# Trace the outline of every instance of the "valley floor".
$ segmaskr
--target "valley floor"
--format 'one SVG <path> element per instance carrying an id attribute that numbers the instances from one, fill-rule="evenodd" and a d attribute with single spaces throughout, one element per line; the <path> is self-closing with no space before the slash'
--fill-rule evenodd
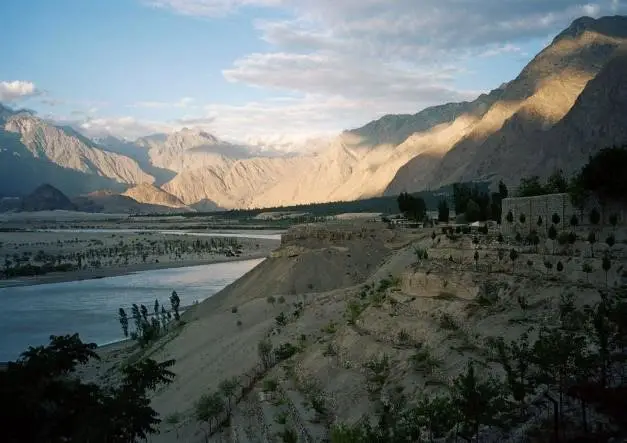
<path id="1" fill-rule="evenodd" d="M 175 359 L 175 383 L 156 392 L 151 403 L 161 415 L 160 433 L 149 438 L 153 443 L 220 441 L 245 443 L 290 441 L 311 442 L 327 441 L 332 424 L 357 422 L 363 415 L 374 416 L 382 403 L 400 392 L 410 400 L 442 391 L 465 367 L 469 358 L 484 363 L 482 368 L 491 368 L 488 343 L 498 338 L 515 339 L 531 326 L 556 320 L 560 298 L 573 293 L 576 306 L 597 301 L 600 289 L 627 284 L 627 233 L 617 232 L 615 246 L 595 245 L 594 255 L 585 241 L 556 248 L 549 240 L 537 247 L 516 244 L 511 240 L 497 241 L 497 231 L 484 235 L 444 235 L 441 228 L 418 230 L 387 229 L 382 223 L 348 223 L 332 225 L 306 225 L 293 228 L 284 235 L 282 245 L 264 262 L 213 297 L 185 312 L 183 325 L 138 354 L 129 346 L 106 350 L 104 364 L 89 368 L 85 377 L 112 383 L 116 368 L 129 358 L 148 356 L 158 360 Z M 241 387 L 229 401 L 233 407 L 230 425 L 218 431 L 195 419 L 196 403 L 201 396 L 216 390 L 221 381 L 235 378 Z M 271 357 L 263 363 L 259 351 L 261 342 L 269 343 L 275 351 L 292 347 L 296 353 L 284 359 Z M 603 251 L 612 257 L 612 267 L 606 274 L 600 265 Z M 383 378 L 373 376 L 371 369 L 384 365 Z M 497 436 L 488 441 L 523 441 Z M 519 252 L 513 260 L 508 257 L 513 247 Z M 584 273 L 583 263 L 590 265 L 590 272 Z M 423 250 L 429 257 L 417 258 Z M 297 440 L 285 436 L 294 433 Z"/>
<path id="2" fill-rule="evenodd" d="M 119 232 L 0 232 L 0 288 L 102 278 L 123 275 L 141 271 L 192 266 L 231 261 L 264 258 L 279 244 L 279 240 L 220 237 L 198 237 L 191 235 L 173 235 L 154 232 L 137 233 Z"/>

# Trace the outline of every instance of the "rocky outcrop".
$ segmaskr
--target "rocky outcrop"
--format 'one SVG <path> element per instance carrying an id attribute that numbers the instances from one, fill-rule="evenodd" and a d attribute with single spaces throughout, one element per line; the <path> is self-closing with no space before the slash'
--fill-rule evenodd
<path id="1" fill-rule="evenodd" d="M 182 208 L 189 209 L 176 197 L 170 194 L 165 191 L 150 184 L 144 183 L 129 189 L 122 194 L 123 196 L 127 196 L 140 203 L 144 203 L 163 206 L 173 208 Z"/>

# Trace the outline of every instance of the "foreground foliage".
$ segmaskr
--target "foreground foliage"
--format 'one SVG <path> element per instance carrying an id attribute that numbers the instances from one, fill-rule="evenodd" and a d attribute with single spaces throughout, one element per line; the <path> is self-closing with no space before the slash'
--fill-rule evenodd
<path id="1" fill-rule="evenodd" d="M 174 359 L 159 363 L 150 359 L 123 368 L 121 382 L 115 387 L 106 387 L 80 381 L 75 374 L 78 365 L 100 357 L 94 352 L 96 345 L 83 343 L 77 334 L 62 336 L 51 336 L 49 346 L 30 347 L 16 362 L 9 363 L 7 370 L 0 372 L 0 415 L 4 424 L 2 441 L 7 443 L 32 442 L 128 443 L 143 439 L 157 431 L 156 425 L 160 423 L 158 415 L 150 406 L 149 393 L 161 386 L 172 382 L 174 375 L 169 369 L 174 363 Z"/>
<path id="2" fill-rule="evenodd" d="M 533 404 L 542 399 L 552 410 L 552 428 L 544 429 L 540 441 L 572 441 L 574 437 L 586 436 L 587 441 L 606 441 L 609 436 L 627 437 L 627 389 L 625 382 L 627 347 L 627 289 L 601 291 L 599 301 L 593 305 L 575 306 L 573 295 L 565 295 L 561 298 L 558 321 L 544 324 L 536 332 L 532 328 L 515 340 L 508 342 L 501 337 L 487 341 L 489 361 L 500 365 L 505 376 L 501 381 L 492 373 L 482 374 L 477 368 L 488 367 L 485 362 L 469 361 L 466 368 L 450 385 L 447 393 L 434 397 L 424 395 L 411 399 L 400 396 L 384 403 L 376 419 L 365 417 L 355 425 L 339 424 L 334 427 L 331 434 L 331 443 L 346 443 L 421 442 L 449 436 L 458 436 L 467 441 L 483 441 L 482 434 L 504 435 L 529 419 Z M 600 422 L 605 423 L 604 434 L 593 434 Z M 599 421 L 599 413 L 605 417 Z"/>

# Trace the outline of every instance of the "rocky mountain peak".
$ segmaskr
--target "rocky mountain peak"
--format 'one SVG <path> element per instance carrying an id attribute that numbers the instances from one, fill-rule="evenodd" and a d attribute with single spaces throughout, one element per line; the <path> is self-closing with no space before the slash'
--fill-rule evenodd
<path id="1" fill-rule="evenodd" d="M 573 21 L 570 26 L 555 37 L 553 44 L 564 39 L 575 39 L 587 32 L 592 32 L 610 37 L 621 38 L 627 38 L 627 16 L 605 16 L 597 19 L 587 16 L 581 17 Z"/>

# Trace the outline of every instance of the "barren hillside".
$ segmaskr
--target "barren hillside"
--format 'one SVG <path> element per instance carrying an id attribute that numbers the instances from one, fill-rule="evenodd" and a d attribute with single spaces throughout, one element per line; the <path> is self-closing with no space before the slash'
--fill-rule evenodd
<path id="1" fill-rule="evenodd" d="M 548 240 L 537 248 L 504 240 L 520 253 L 514 260 L 500 257 L 501 244 L 496 231 L 482 236 L 475 243 L 471 234 L 442 235 L 441 230 L 404 231 L 387 229 L 384 225 L 373 223 L 298 226 L 290 230 L 271 257 L 220 293 L 185 314 L 183 329 L 160 341 L 147 355 L 176 359 L 174 384 L 156 395 L 152 404 L 165 417 L 181 414 L 177 422 L 165 420 L 154 442 L 204 441 L 203 425 L 194 419 L 195 400 L 217 388 L 221 380 L 236 376 L 245 391 L 235 396 L 231 425 L 211 438 L 237 442 L 280 441 L 279 433 L 293 428 L 299 441 L 322 441 L 334 425 L 357 422 L 364 414 L 375 416 L 386 401 L 401 393 L 411 402 L 422 395 L 439 393 L 464 369 L 471 358 L 482 362 L 482 375 L 491 367 L 491 342 L 500 337 L 514 340 L 531 326 L 557 321 L 560 299 L 574 292 L 576 305 L 598 301 L 598 290 L 607 286 L 599 257 L 608 246 L 597 244 L 594 259 L 584 239 L 587 227 L 580 227 L 576 244 L 555 248 Z M 607 285 L 625 284 L 626 232 L 620 231 L 609 253 L 613 264 L 607 275 Z M 289 343 L 296 351 L 281 364 L 261 366 L 258 345 L 268 339 L 276 350 Z M 534 415 L 542 412 L 530 404 L 530 422 L 509 432 L 511 436 L 535 426 Z M 375 378 L 369 369 L 385 363 L 383 378 Z M 488 441 L 511 441 L 493 431 Z M 417 259 L 416 249 L 427 251 L 428 258 Z M 567 414 L 578 413 L 574 403 Z M 591 273 L 584 273 L 585 264 L 590 265 Z M 599 236 L 612 230 L 607 227 Z"/>

